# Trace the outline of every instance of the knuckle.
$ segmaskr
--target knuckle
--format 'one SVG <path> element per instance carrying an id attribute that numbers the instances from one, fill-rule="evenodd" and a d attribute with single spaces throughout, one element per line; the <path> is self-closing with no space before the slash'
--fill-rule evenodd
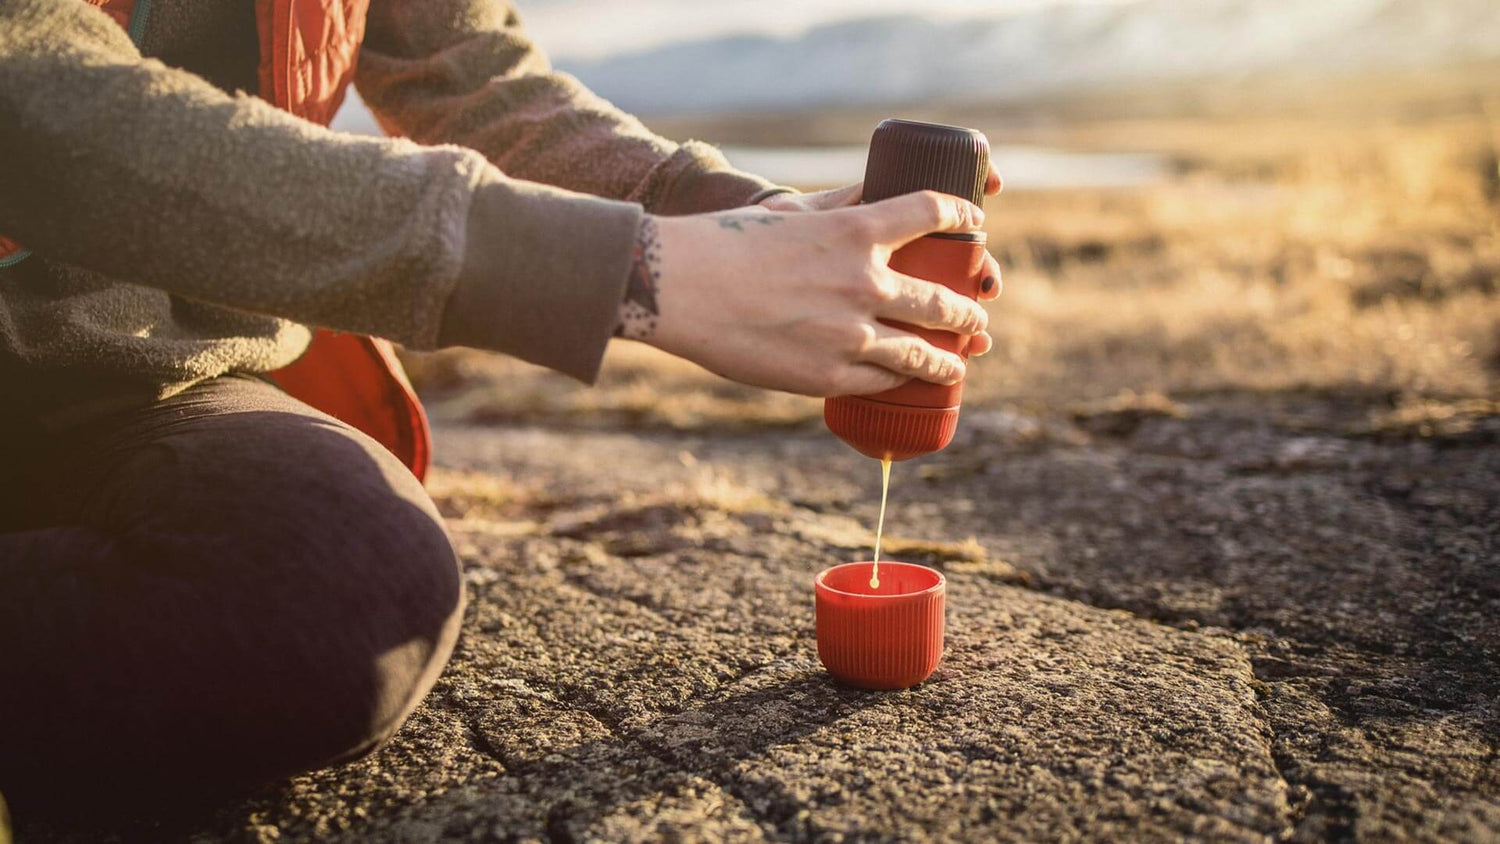
<path id="1" fill-rule="evenodd" d="M 857 361 L 866 357 L 876 343 L 876 333 L 873 325 L 845 321 L 841 321 L 829 327 L 830 344 L 843 360 Z"/>
<path id="2" fill-rule="evenodd" d="M 830 371 L 815 379 L 811 385 L 809 392 L 818 397 L 826 397 L 839 395 L 843 393 L 843 380 L 836 371 Z"/>
<path id="3" fill-rule="evenodd" d="M 939 302 L 935 312 L 941 327 L 963 334 L 973 334 L 983 330 L 987 315 L 977 303 L 963 296 L 953 293 L 942 287 L 937 295 Z"/>
<path id="4" fill-rule="evenodd" d="M 923 211 L 934 224 L 945 222 L 951 202 L 944 194 L 930 190 L 925 190 L 920 193 Z"/>
<path id="5" fill-rule="evenodd" d="M 962 368 L 962 363 L 954 356 L 945 354 L 941 356 L 936 376 L 939 380 L 947 382 L 955 381 L 961 376 Z"/>
<path id="6" fill-rule="evenodd" d="M 850 213 L 845 216 L 842 228 L 842 234 L 851 244 L 868 245 L 876 241 L 876 225 L 873 215 L 873 207 L 869 209 L 863 208 L 853 209 L 854 213 Z"/>
<path id="7" fill-rule="evenodd" d="M 938 379 L 944 383 L 955 383 L 963 378 L 963 364 L 958 358 L 954 357 L 945 361 Z"/>
<path id="8" fill-rule="evenodd" d="M 856 394 L 862 391 L 858 371 L 854 368 L 846 366 L 829 371 L 819 385 L 819 393 L 824 396 L 835 396 Z"/>
<path id="9" fill-rule="evenodd" d="M 951 298 L 935 291 L 930 301 L 930 308 L 934 320 L 938 327 L 958 327 L 962 314 Z"/>
<path id="10" fill-rule="evenodd" d="M 933 319 L 937 308 L 935 298 L 937 294 L 931 289 L 934 285 L 904 281 L 899 286 L 899 294 L 897 298 L 905 320 L 918 323 L 924 323 Z"/>
<path id="11" fill-rule="evenodd" d="M 911 342 L 906 344 L 901 353 L 900 362 L 903 369 L 909 372 L 922 372 L 929 363 L 929 357 L 925 349 L 919 343 Z"/>
<path id="12" fill-rule="evenodd" d="M 970 334 L 979 334 L 987 330 L 989 320 L 987 311 L 975 303 L 969 302 L 964 307 L 963 330 L 959 333 Z"/>
<path id="13" fill-rule="evenodd" d="M 865 309 L 873 308 L 890 302 L 899 297 L 899 288 L 884 269 L 872 264 L 859 273 L 852 291 L 856 304 Z"/>

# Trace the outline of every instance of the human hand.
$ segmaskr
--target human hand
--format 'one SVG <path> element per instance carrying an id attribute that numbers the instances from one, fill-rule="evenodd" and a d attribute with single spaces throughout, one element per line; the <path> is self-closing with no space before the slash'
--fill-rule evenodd
<path id="1" fill-rule="evenodd" d="M 946 287 L 893 271 L 888 265 L 892 252 L 927 233 L 975 230 L 983 223 L 983 211 L 970 203 L 946 194 L 922 191 L 871 204 L 802 213 L 774 213 L 760 208 L 705 215 L 647 218 L 632 283 L 626 297 L 641 313 L 626 317 L 622 332 L 744 383 L 818 396 L 872 393 L 895 387 L 912 378 L 951 384 L 964 378 L 963 357 L 937 348 L 916 335 L 879 322 L 884 319 L 973 336 L 983 335 L 989 319 L 982 306 Z M 984 295 L 990 299 L 999 291 L 997 280 Z"/>
<path id="2" fill-rule="evenodd" d="M 811 211 L 823 211 L 858 205 L 862 198 L 863 183 L 859 182 L 844 187 L 808 193 L 780 193 L 767 197 L 758 204 L 761 208 L 780 213 L 799 213 Z M 993 279 L 992 283 L 987 281 L 989 288 L 982 291 L 980 299 L 991 300 L 999 296 L 1003 285 L 1000 267 L 992 254 L 985 252 L 983 279 Z M 993 340 L 987 332 L 979 332 L 971 338 L 967 353 L 971 357 L 982 356 L 993 348 Z M 1003 179 L 992 167 L 988 172 L 984 194 L 988 196 L 998 196 L 1003 189 Z"/>

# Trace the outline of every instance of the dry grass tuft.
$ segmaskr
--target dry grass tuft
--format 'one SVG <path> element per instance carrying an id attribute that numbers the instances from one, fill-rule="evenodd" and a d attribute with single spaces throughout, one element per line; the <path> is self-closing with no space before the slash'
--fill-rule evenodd
<path id="1" fill-rule="evenodd" d="M 728 515 L 775 514 L 786 512 L 790 507 L 785 502 L 772 498 L 761 492 L 735 482 L 718 474 L 705 473 L 688 485 L 669 485 L 665 493 L 671 500 L 681 506 L 699 510 L 706 510 Z"/>
<path id="2" fill-rule="evenodd" d="M 1378 439 L 1464 439 L 1481 435 L 1500 439 L 1500 426 L 1486 424 L 1500 418 L 1500 401 L 1476 399 L 1451 402 L 1424 400 L 1411 401 L 1392 410 L 1375 414 L 1368 425 L 1357 430 L 1358 434 Z"/>
<path id="3" fill-rule="evenodd" d="M 977 565 L 988 562 L 988 552 L 973 536 L 957 542 L 934 541 L 888 536 L 882 538 L 882 554 L 891 559 L 916 562 L 961 563 Z"/>
<path id="4" fill-rule="evenodd" d="M 1112 436 L 1127 436 L 1136 430 L 1143 421 L 1150 418 L 1184 418 L 1188 415 L 1186 408 L 1157 392 L 1141 394 L 1126 390 L 1109 399 L 1075 405 L 1069 412 L 1075 423 L 1091 433 Z"/>
<path id="5" fill-rule="evenodd" d="M 491 473 L 462 471 L 433 468 L 427 478 L 426 487 L 444 517 L 450 519 L 513 517 L 534 500 L 526 490 Z"/>

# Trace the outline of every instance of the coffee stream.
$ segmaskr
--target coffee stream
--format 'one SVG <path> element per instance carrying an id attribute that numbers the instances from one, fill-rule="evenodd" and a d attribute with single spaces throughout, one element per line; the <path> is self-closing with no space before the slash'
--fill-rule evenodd
<path id="1" fill-rule="evenodd" d="M 891 460 L 887 458 L 881 460 L 882 482 L 882 493 L 874 547 L 872 570 L 872 574 L 869 585 L 872 590 L 879 588 L 879 563 L 884 520 L 889 484 Z"/>

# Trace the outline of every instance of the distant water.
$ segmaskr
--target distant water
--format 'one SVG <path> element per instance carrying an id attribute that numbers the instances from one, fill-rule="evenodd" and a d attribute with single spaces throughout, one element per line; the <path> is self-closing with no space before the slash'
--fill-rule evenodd
<path id="1" fill-rule="evenodd" d="M 1006 190 L 1041 190 L 1046 189 L 1128 187 L 1151 184 L 1164 178 L 1168 169 L 1163 156 L 1148 154 L 1076 153 L 1026 146 L 1000 146 L 992 148 L 992 162 L 1004 179 Z M 726 156 L 736 167 L 762 176 L 774 182 L 802 187 L 842 185 L 863 179 L 867 148 L 857 146 L 837 147 L 751 147 L 727 146 L 722 148 Z"/>
<path id="2" fill-rule="evenodd" d="M 992 160 L 1004 179 L 1007 190 L 1127 187 L 1150 184 L 1166 177 L 1166 160 L 1158 155 L 1144 154 L 1073 153 L 1037 147 L 1001 146 L 992 148 Z M 823 187 L 847 184 L 863 179 L 867 148 L 860 146 L 822 147 L 766 147 L 724 146 L 723 151 L 733 165 L 777 183 L 803 187 Z M 359 134 L 381 134 L 374 118 L 352 90 L 344 107 L 334 119 L 332 129 Z"/>

